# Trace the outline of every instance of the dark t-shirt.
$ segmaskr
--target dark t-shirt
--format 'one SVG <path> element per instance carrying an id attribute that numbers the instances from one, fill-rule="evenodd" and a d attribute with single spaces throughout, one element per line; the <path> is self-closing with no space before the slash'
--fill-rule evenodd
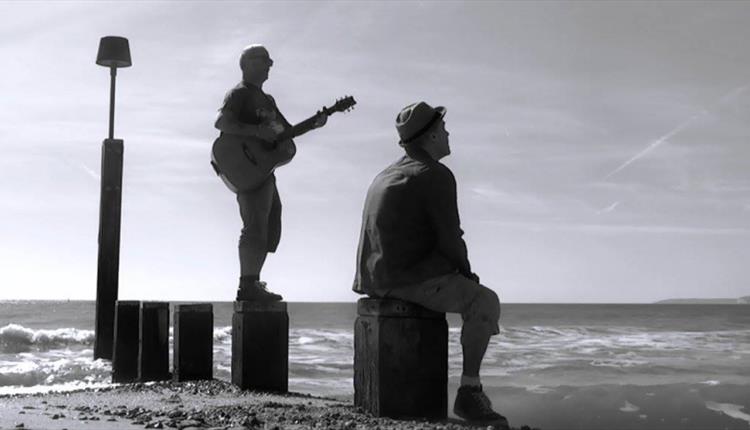
<path id="1" fill-rule="evenodd" d="M 243 81 L 238 84 L 226 94 L 223 105 L 220 110 L 223 112 L 229 111 L 241 122 L 255 125 L 275 121 L 279 121 L 284 128 L 290 127 L 290 125 L 281 113 L 278 108 L 273 97 L 264 93 L 261 89 L 256 86 Z"/>
<path id="2" fill-rule="evenodd" d="M 353 290 L 360 293 L 381 295 L 389 290 L 423 282 L 428 279 L 457 271 L 468 276 L 471 272 L 457 208 L 456 183 L 452 172 L 444 165 L 431 159 L 425 154 L 413 154 L 404 156 L 378 174 L 369 188 L 365 203 L 357 260 L 357 269 Z"/>

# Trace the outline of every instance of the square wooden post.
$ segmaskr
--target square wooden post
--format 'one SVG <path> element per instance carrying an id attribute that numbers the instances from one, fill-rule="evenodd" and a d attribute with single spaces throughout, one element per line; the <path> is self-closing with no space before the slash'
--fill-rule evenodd
<path id="1" fill-rule="evenodd" d="M 212 304 L 206 303 L 204 304 L 181 304 L 175 306 L 174 315 L 174 344 L 173 348 L 174 354 L 173 379 L 177 381 L 200 380 L 211 380 L 213 373 L 213 329 L 214 325 Z"/>
<path id="2" fill-rule="evenodd" d="M 354 339 L 354 374 L 355 404 L 376 415 L 397 418 L 422 418 L 441 419 L 447 417 L 448 347 L 448 328 L 444 313 L 435 312 L 414 304 L 398 300 L 363 298 L 358 301 L 358 316 L 355 322 Z"/>
<path id="3" fill-rule="evenodd" d="M 140 301 L 117 301 L 116 304 L 114 330 L 114 348 L 112 356 L 112 382 L 119 383 L 135 382 L 138 377 L 139 326 L 140 314 Z"/>
<path id="4" fill-rule="evenodd" d="M 123 165 L 123 140 L 110 138 L 104 140 L 102 146 L 99 223 L 98 246 L 98 262 L 95 323 L 94 358 L 112 359 L 113 347 L 115 305 L 118 296 L 119 262 L 121 215 L 122 175 Z"/>
<path id="5" fill-rule="evenodd" d="M 167 380 L 171 378 L 169 370 L 169 302 L 142 302 L 140 310 L 139 350 L 138 363 L 138 381 L 154 381 Z"/>
<path id="6" fill-rule="evenodd" d="M 289 323 L 286 302 L 273 302 L 267 303 L 251 301 L 237 301 L 234 305 L 232 332 L 232 383 L 243 389 L 283 392 L 288 392 L 288 337 Z"/>

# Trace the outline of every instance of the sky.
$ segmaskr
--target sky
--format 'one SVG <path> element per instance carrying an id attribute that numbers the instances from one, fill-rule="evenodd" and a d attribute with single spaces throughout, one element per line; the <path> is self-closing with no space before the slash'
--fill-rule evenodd
<path id="1" fill-rule="evenodd" d="M 107 136 L 109 73 L 94 62 L 100 37 L 110 35 L 128 37 L 134 66 L 118 71 L 115 136 L 125 140 L 119 298 L 147 300 L 234 300 L 239 268 L 236 249 L 241 223 L 235 198 L 209 168 L 209 152 L 217 133 L 212 124 L 226 92 L 240 80 L 238 56 L 246 44 L 266 44 L 275 62 L 265 87 L 291 122 L 301 121 L 340 96 L 352 94 L 359 103 L 352 112 L 332 116 L 325 127 L 295 139 L 299 150 L 293 162 L 276 170 L 283 207 L 283 235 L 277 254 L 270 255 L 261 277 L 288 301 L 354 301 L 359 297 L 351 291 L 364 196 L 373 176 L 401 155 L 394 123 L 400 108 L 420 100 L 447 107 L 446 123 L 453 153 L 443 161 L 457 177 L 459 210 L 472 265 L 484 284 L 498 292 L 502 302 L 646 302 L 675 297 L 736 297 L 750 295 L 750 32 L 750 2 L 243 2 L 37 1 L 0 4 L 0 299 L 95 299 L 96 289 L 99 180 L 102 140 Z"/>

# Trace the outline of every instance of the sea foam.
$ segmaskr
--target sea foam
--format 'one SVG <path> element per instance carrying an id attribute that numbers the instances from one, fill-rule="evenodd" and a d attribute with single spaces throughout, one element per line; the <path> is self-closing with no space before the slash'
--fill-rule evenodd
<path id="1" fill-rule="evenodd" d="M 92 345 L 94 340 L 94 331 L 74 328 L 46 329 L 35 330 L 16 324 L 8 324 L 0 329 L 0 352 L 6 352 L 14 353 L 31 351 L 34 347 L 43 350 L 47 350 L 69 345 Z"/>
<path id="2" fill-rule="evenodd" d="M 742 420 L 746 421 L 750 424 L 750 414 L 743 412 L 744 406 L 730 403 L 719 403 L 711 401 L 704 403 L 708 409 L 722 413 L 733 418 Z"/>

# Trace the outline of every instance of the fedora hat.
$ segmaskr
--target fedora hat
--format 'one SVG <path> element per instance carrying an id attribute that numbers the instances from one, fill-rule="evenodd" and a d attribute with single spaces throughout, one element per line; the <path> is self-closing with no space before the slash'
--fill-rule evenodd
<path id="1" fill-rule="evenodd" d="M 399 145 L 403 146 L 412 142 L 432 127 L 436 122 L 444 117 L 446 113 L 446 108 L 441 106 L 433 107 L 422 101 L 420 102 L 411 104 L 403 108 L 397 116 L 396 121 L 396 126 L 400 139 Z"/>

